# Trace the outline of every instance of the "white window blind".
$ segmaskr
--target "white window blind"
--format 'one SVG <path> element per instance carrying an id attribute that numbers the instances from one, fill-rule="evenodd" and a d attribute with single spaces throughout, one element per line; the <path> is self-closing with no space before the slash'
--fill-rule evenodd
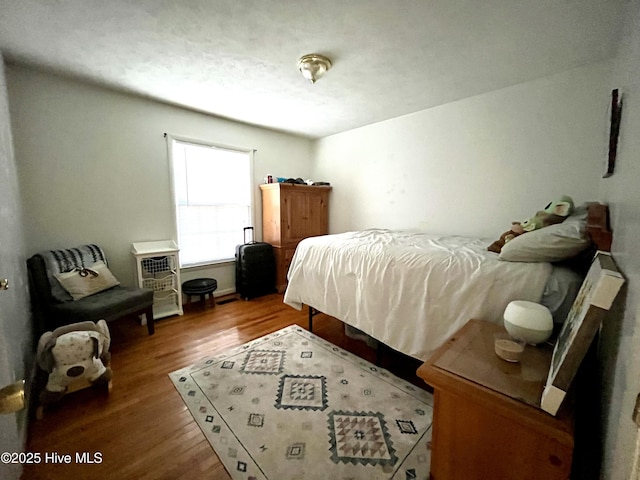
<path id="1" fill-rule="evenodd" d="M 241 151 L 213 145 L 206 145 L 171 139 L 171 160 L 173 171 L 173 184 L 176 212 L 177 236 L 180 249 L 180 266 L 190 266 L 227 261 L 234 258 L 236 245 L 243 243 L 243 228 L 251 225 L 252 211 L 251 151 Z"/>

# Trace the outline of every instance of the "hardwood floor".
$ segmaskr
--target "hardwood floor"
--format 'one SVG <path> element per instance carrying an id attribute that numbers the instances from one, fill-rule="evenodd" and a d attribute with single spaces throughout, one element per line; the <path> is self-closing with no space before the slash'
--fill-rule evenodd
<path id="1" fill-rule="evenodd" d="M 200 358 L 244 343 L 292 324 L 307 327 L 307 309 L 300 312 L 282 303 L 282 295 L 274 294 L 247 301 L 232 301 L 211 307 L 209 302 L 187 305 L 185 315 L 156 321 L 156 334 L 148 337 L 146 328 L 137 324 L 135 319 L 125 319 L 109 324 L 112 337 L 111 351 L 114 376 L 112 391 L 108 396 L 104 388 L 91 388 L 67 395 L 56 405 L 46 410 L 42 420 L 31 419 L 26 451 L 41 454 L 41 464 L 25 466 L 22 479 L 130 479 L 167 479 L 190 478 L 231 479 L 227 473 L 176 391 L 168 376 L 170 372 L 194 363 Z M 324 314 L 314 318 L 314 333 L 337 345 L 373 362 L 376 356 L 375 351 L 362 342 L 345 336 L 342 323 Z M 427 386 L 414 374 L 421 362 L 385 350 L 380 365 L 423 389 Z M 45 462 L 45 453 L 50 457 L 54 454 L 71 456 L 71 464 Z M 81 464 L 76 462 L 76 455 L 85 453 L 97 462 Z"/>

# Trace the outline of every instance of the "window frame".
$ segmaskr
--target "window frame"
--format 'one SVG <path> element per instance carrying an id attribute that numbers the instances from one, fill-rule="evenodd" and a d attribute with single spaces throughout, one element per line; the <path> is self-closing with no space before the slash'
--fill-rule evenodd
<path id="1" fill-rule="evenodd" d="M 180 249 L 179 238 L 178 213 L 178 208 L 176 196 L 174 163 L 173 154 L 173 146 L 174 142 L 179 142 L 216 149 L 220 149 L 249 154 L 249 186 L 251 191 L 250 198 L 250 214 L 249 216 L 250 226 L 255 226 L 257 201 L 255 175 L 254 172 L 254 164 L 256 149 L 225 144 L 217 142 L 180 135 L 165 133 L 169 174 L 169 183 L 173 229 L 173 239 Z M 233 264 L 235 260 L 233 257 L 228 259 L 214 260 L 191 264 L 182 265 L 182 259 L 179 266 L 180 270 L 222 265 Z"/>

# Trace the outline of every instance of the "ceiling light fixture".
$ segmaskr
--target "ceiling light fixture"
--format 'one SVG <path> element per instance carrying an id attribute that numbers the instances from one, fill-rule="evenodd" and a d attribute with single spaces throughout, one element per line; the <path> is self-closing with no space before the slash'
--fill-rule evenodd
<path id="1" fill-rule="evenodd" d="M 332 65 L 330 60 L 325 56 L 318 54 L 308 54 L 301 57 L 298 62 L 298 67 L 303 76 L 312 83 L 315 83 L 318 79 L 324 75 L 324 73 L 330 69 Z"/>

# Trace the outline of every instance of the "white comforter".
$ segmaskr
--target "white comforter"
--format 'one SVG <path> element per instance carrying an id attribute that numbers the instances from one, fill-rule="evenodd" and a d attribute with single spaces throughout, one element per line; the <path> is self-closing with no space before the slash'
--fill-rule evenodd
<path id="1" fill-rule="evenodd" d="M 500 322 L 506 305 L 513 299 L 540 301 L 546 281 L 553 269 L 549 263 L 521 263 L 501 261 L 496 254 L 485 250 L 491 240 L 452 236 L 445 237 L 416 233 L 381 230 L 368 230 L 305 239 L 298 245 L 289 270 L 284 302 L 299 310 L 306 304 L 359 329 L 397 350 L 413 357 L 425 360 L 454 333 L 471 318 Z"/>

